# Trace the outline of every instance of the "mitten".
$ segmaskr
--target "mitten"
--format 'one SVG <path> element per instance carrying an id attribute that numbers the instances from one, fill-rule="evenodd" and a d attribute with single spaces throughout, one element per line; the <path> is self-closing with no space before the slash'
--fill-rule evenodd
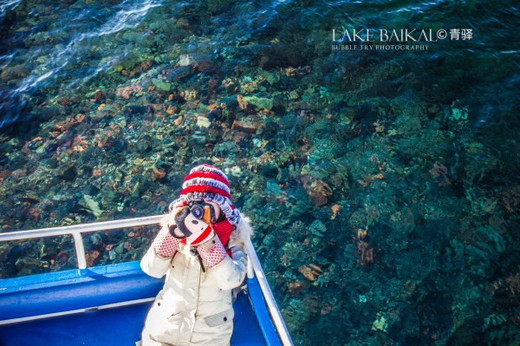
<path id="1" fill-rule="evenodd" d="M 165 257 L 172 257 L 175 253 L 178 248 L 179 240 L 172 236 L 170 232 L 170 226 L 175 225 L 175 216 L 186 203 L 183 201 L 174 201 L 170 206 L 170 211 L 168 219 L 161 229 L 159 233 L 154 240 L 152 244 L 156 254 Z"/>
<path id="2" fill-rule="evenodd" d="M 170 234 L 168 226 L 163 226 L 159 233 L 154 240 L 152 244 L 156 254 L 165 257 L 173 257 L 173 256 L 178 248 L 179 240 L 175 238 Z"/>
<path id="3" fill-rule="evenodd" d="M 227 255 L 226 251 L 220 240 L 218 236 L 213 236 L 210 240 L 201 245 L 196 248 L 204 264 L 205 268 L 210 268 L 215 266 L 221 262 Z"/>

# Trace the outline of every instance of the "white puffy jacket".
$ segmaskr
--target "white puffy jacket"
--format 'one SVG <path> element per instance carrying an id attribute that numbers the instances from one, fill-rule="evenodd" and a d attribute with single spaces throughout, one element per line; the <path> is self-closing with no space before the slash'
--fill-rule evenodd
<path id="1" fill-rule="evenodd" d="M 232 251 L 232 259 L 228 256 L 221 262 L 211 268 L 203 270 L 199 261 L 196 251 L 183 244 L 179 244 L 179 248 L 172 258 L 165 258 L 155 254 L 153 247 L 149 248 L 140 263 L 144 272 L 153 277 L 160 278 L 166 275 L 165 282 L 163 288 L 158 294 L 147 316 L 142 334 L 142 345 L 229 345 L 233 329 L 233 322 L 234 312 L 232 304 L 232 289 L 238 287 L 243 281 L 246 275 L 247 267 L 247 257 L 245 253 L 245 241 L 250 237 L 251 231 L 250 220 L 242 214 L 241 220 L 232 232 L 227 247 Z"/>

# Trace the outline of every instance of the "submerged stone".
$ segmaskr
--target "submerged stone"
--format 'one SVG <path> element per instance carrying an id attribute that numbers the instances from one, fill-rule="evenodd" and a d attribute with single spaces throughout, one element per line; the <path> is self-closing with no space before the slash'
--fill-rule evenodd
<path id="1" fill-rule="evenodd" d="M 271 110 L 273 106 L 273 100 L 269 98 L 266 98 L 254 96 L 246 96 L 242 98 L 247 102 L 259 108 Z"/>
<path id="2" fill-rule="evenodd" d="M 58 174 L 57 172 L 58 177 L 66 181 L 74 181 L 77 175 L 77 170 L 75 166 L 74 165 L 70 165 L 70 166 L 63 167 L 58 169 Z"/>
<path id="3" fill-rule="evenodd" d="M 267 181 L 266 187 L 264 191 L 269 195 L 278 196 L 282 195 L 283 192 L 279 185 L 276 181 L 271 179 Z"/>
<path id="4" fill-rule="evenodd" d="M 193 61 L 193 57 L 192 59 L 189 55 L 181 55 L 179 58 L 178 65 L 181 66 L 186 66 L 190 65 Z"/>
<path id="5" fill-rule="evenodd" d="M 87 195 L 83 195 L 83 200 L 84 200 L 83 204 L 86 208 L 88 210 L 95 216 L 98 217 L 104 212 L 100 209 L 99 204 L 92 196 Z"/>
<path id="6" fill-rule="evenodd" d="M 171 89 L 171 84 L 166 82 L 161 79 L 155 78 L 153 78 L 152 81 L 153 85 L 158 89 L 162 91 L 169 92 Z"/>
<path id="7" fill-rule="evenodd" d="M 210 121 L 207 117 L 203 116 L 198 116 L 197 119 L 197 126 L 207 129 L 208 128 L 211 126 L 211 122 Z"/>

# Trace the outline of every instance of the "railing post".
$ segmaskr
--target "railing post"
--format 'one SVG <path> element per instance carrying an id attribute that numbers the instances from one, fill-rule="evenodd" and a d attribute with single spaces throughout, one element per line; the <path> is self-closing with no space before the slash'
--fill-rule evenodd
<path id="1" fill-rule="evenodd" d="M 82 235 L 80 232 L 72 232 L 73 239 L 74 237 L 76 256 L 77 254 L 78 267 L 80 271 L 86 269 L 87 267 L 86 259 Z"/>

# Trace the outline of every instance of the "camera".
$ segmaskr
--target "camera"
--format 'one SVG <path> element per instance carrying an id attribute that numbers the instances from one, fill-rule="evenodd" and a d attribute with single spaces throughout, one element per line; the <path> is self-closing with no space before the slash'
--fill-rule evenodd
<path id="1" fill-rule="evenodd" d="M 205 215 L 205 207 L 207 206 L 209 207 L 210 217 L 210 222 L 213 223 L 216 221 L 215 218 L 215 211 L 213 205 L 207 203 L 203 200 L 195 200 L 188 203 L 188 204 L 190 211 L 196 219 L 203 220 L 203 219 Z"/>
<path id="2" fill-rule="evenodd" d="M 206 212 L 206 207 L 208 207 L 209 213 L 209 222 L 214 224 L 216 220 L 215 211 L 213 205 L 207 203 L 203 200 L 195 200 L 188 202 L 188 205 L 175 215 L 176 225 L 170 225 L 170 233 L 175 237 L 179 239 L 186 237 L 188 237 L 194 233 L 198 233 L 207 226 L 204 220 Z M 182 232 L 180 235 L 178 231 Z"/>

